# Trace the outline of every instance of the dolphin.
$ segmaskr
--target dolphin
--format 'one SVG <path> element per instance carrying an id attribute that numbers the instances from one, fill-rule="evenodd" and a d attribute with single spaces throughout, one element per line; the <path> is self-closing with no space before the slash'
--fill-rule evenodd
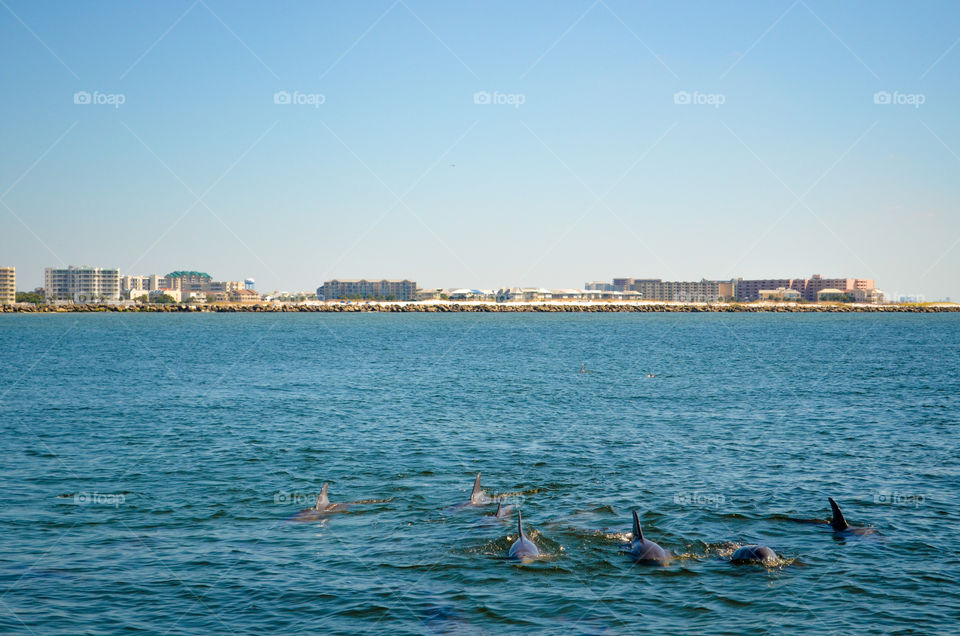
<path id="1" fill-rule="evenodd" d="M 502 497 L 498 499 L 498 506 L 496 511 L 493 516 L 494 516 L 498 519 L 502 519 L 508 517 L 515 506 L 509 505 L 504 506 Z"/>
<path id="2" fill-rule="evenodd" d="M 527 561 L 540 557 L 539 550 L 535 544 L 525 536 L 522 525 L 522 512 L 518 511 L 518 537 L 509 550 L 509 558 L 523 561 Z"/>
<path id="3" fill-rule="evenodd" d="M 322 486 L 321 492 L 318 496 L 316 504 L 312 510 L 316 512 L 333 512 L 339 508 L 342 509 L 345 505 L 330 503 L 328 495 L 328 483 L 325 482 Z"/>
<path id="4" fill-rule="evenodd" d="M 873 534 L 877 531 L 873 528 L 861 527 L 854 527 L 849 525 L 846 521 L 836 501 L 833 498 L 827 497 L 832 509 L 832 517 L 830 524 L 833 529 L 834 533 L 840 534 L 859 535 L 866 535 Z"/>
<path id="5" fill-rule="evenodd" d="M 778 561 L 778 556 L 771 548 L 761 545 L 752 544 L 745 545 L 736 550 L 731 557 L 731 562 L 736 564 L 745 563 L 759 563 L 765 565 L 772 565 Z"/>
<path id="6" fill-rule="evenodd" d="M 350 504 L 342 503 L 330 503 L 328 495 L 328 483 L 325 482 L 322 486 L 321 491 L 317 498 L 316 506 L 301 511 L 293 517 L 296 520 L 306 521 L 319 519 L 329 514 L 344 512 Z"/>
<path id="7" fill-rule="evenodd" d="M 495 500 L 487 495 L 483 490 L 481 483 L 481 473 L 478 472 L 476 476 L 471 494 L 469 500 L 465 502 L 448 506 L 442 511 L 445 513 L 451 513 L 460 511 L 466 508 L 477 506 L 482 506 L 495 503 Z"/>
<path id="8" fill-rule="evenodd" d="M 492 525 L 501 522 L 508 521 L 515 506 L 509 504 L 503 505 L 503 498 L 498 498 L 497 510 L 493 513 L 484 515 L 481 519 L 481 523 L 485 525 Z"/>
<path id="9" fill-rule="evenodd" d="M 477 506 L 491 504 L 494 500 L 485 494 L 481 485 L 481 473 L 478 472 L 477 476 L 476 476 L 472 492 L 470 498 L 469 504 Z"/>
<path id="10" fill-rule="evenodd" d="M 672 558 L 671 554 L 657 544 L 644 538 L 637 511 L 633 511 L 633 537 L 631 542 L 626 547 L 625 551 L 636 561 L 640 563 L 665 565 L 669 563 Z"/>

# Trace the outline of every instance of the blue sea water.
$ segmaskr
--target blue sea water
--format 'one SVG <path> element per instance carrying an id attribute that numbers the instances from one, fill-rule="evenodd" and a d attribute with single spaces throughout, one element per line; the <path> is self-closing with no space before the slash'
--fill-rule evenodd
<path id="1" fill-rule="evenodd" d="M 233 314 L 0 315 L 0 479 L 4 493 L 0 514 L 0 633 L 112 633 L 139 630 L 163 633 L 439 633 L 834 632 L 955 633 L 960 615 L 960 464 L 958 444 L 960 316 L 840 314 Z M 491 516 L 496 506 L 462 507 L 480 470 L 486 491 L 523 510 L 525 526 L 545 557 L 527 565 L 504 559 L 515 534 L 515 514 L 503 522 Z M 635 565 L 619 551 L 638 509 L 646 536 L 679 556 L 667 568 Z M 783 557 L 776 567 L 733 565 L 727 559 L 737 546 L 766 543 Z M 822 521 L 830 518 L 827 496 L 836 497 L 850 523 L 876 528 L 874 536 L 838 538 Z M 299 522 L 294 515 L 312 505 L 324 481 L 334 502 L 367 501 L 320 519 Z"/>

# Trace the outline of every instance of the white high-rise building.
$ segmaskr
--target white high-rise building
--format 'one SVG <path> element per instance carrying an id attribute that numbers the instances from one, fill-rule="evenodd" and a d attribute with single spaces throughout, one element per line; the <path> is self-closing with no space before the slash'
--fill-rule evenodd
<path id="1" fill-rule="evenodd" d="M 118 269 L 111 269 L 82 266 L 81 267 L 70 266 L 66 268 L 45 268 L 45 291 L 47 299 L 62 300 L 68 300 L 79 303 L 93 303 L 110 300 L 115 301 L 120 299 L 120 278 Z"/>
<path id="2" fill-rule="evenodd" d="M 15 302 L 16 294 L 16 284 L 15 267 L 0 267 L 0 305 L 5 304 L 11 304 Z"/>

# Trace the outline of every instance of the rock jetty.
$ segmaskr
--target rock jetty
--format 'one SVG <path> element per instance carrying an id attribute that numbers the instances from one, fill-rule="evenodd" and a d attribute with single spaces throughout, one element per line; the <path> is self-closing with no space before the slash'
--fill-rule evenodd
<path id="1" fill-rule="evenodd" d="M 330 313 L 363 313 L 370 312 L 393 313 L 676 313 L 960 313 L 960 304 L 885 304 L 879 305 L 849 304 L 699 303 L 517 303 L 458 303 L 454 302 L 430 303 L 331 303 L 316 304 L 270 303 L 196 305 L 192 304 L 149 305 L 97 304 L 36 305 L 24 303 L 0 306 L 0 313 Z"/>

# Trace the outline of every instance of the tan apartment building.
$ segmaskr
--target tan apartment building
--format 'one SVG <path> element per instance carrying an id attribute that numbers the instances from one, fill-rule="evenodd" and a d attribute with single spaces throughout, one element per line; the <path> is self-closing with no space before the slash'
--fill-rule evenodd
<path id="1" fill-rule="evenodd" d="M 347 298 L 368 299 L 388 299 L 402 301 L 412 301 L 417 299 L 417 286 L 415 281 L 390 279 L 375 280 L 357 279 L 335 280 L 326 281 L 317 291 L 317 297 L 327 300 Z"/>
<path id="2" fill-rule="evenodd" d="M 241 289 L 231 290 L 228 294 L 230 302 L 249 303 L 255 303 L 260 301 L 260 296 L 255 290 Z"/>
<path id="3" fill-rule="evenodd" d="M 66 268 L 46 268 L 44 277 L 45 281 L 45 295 L 48 300 L 66 300 L 78 303 L 93 303 L 105 301 L 115 301 L 120 299 L 120 277 L 118 269 L 99 268 L 86 266 L 70 266 Z"/>
<path id="4" fill-rule="evenodd" d="M 643 300 L 678 302 L 715 302 L 732 298 L 734 294 L 734 281 L 720 281 L 703 279 L 699 281 L 665 281 L 657 279 L 614 278 L 612 287 L 615 291 L 620 292 L 634 291 L 639 293 Z"/>
<path id="5" fill-rule="evenodd" d="M 15 267 L 0 267 L 0 305 L 5 304 L 13 304 L 16 300 L 16 284 Z"/>
<path id="6" fill-rule="evenodd" d="M 130 292 L 142 290 L 146 291 L 167 290 L 173 290 L 183 293 L 185 297 L 192 293 L 207 293 L 222 292 L 229 293 L 243 289 L 245 284 L 241 281 L 214 281 L 210 275 L 204 272 L 184 271 L 176 271 L 163 276 L 158 275 L 138 276 L 124 276 L 120 277 L 121 290 L 124 296 L 130 296 Z"/>
<path id="7" fill-rule="evenodd" d="M 131 291 L 154 291 L 160 289 L 169 289 L 173 287 L 166 281 L 164 276 L 155 275 L 129 275 L 120 277 L 120 288 L 122 293 L 126 296 Z"/>

